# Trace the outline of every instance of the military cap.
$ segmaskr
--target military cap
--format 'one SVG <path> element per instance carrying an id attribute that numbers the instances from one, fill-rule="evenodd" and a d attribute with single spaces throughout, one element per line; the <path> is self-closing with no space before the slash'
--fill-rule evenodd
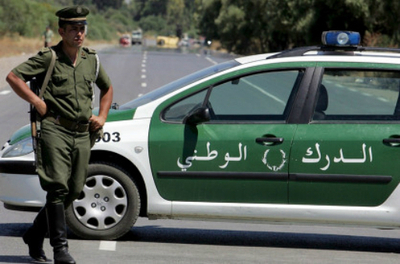
<path id="1" fill-rule="evenodd" d="M 86 6 L 73 6 L 64 8 L 56 12 L 56 16 L 60 17 L 59 18 L 59 22 L 70 24 L 87 24 L 86 20 L 86 16 L 89 14 L 89 10 Z"/>

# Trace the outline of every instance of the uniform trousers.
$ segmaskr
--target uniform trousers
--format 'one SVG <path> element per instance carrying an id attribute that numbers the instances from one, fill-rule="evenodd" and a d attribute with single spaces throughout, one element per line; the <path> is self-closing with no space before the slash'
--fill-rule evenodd
<path id="1" fill-rule="evenodd" d="M 90 139 L 89 132 L 82 132 L 72 131 L 54 123 L 48 120 L 44 119 L 41 125 L 41 132 L 37 146 L 37 172 L 39 176 L 42 189 L 47 192 L 46 199 L 46 203 L 54 204 L 63 203 L 66 209 L 76 198 L 78 198 L 85 184 L 87 176 L 88 165 L 90 157 Z"/>

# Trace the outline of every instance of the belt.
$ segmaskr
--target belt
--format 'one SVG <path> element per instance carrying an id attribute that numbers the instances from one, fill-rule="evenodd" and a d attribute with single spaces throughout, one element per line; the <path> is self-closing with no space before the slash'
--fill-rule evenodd
<path id="1" fill-rule="evenodd" d="M 63 117 L 50 112 L 48 113 L 47 113 L 44 119 L 46 119 L 52 122 L 57 125 L 59 125 L 71 131 L 82 132 L 88 132 L 89 130 L 89 122 L 87 121 L 75 121 L 67 119 Z"/>

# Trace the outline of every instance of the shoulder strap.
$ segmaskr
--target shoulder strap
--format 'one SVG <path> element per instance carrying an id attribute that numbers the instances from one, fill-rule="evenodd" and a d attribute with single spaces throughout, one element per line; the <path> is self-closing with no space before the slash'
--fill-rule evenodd
<path id="1" fill-rule="evenodd" d="M 51 75 L 53 71 L 56 59 L 56 55 L 53 49 L 50 48 L 52 54 L 51 59 L 51 61 L 46 74 L 41 88 L 40 91 L 39 97 L 42 98 L 45 90 L 49 81 Z"/>
<path id="2" fill-rule="evenodd" d="M 96 76 L 95 80 L 97 80 L 99 73 L 100 64 L 99 61 L 99 57 L 97 53 L 95 54 L 96 60 Z"/>
<path id="3" fill-rule="evenodd" d="M 95 56 L 96 60 L 96 67 L 95 80 L 92 84 L 92 109 L 94 108 L 95 100 L 95 91 L 94 82 L 96 82 L 98 77 L 100 65 L 99 58 L 98 54 L 96 52 Z"/>

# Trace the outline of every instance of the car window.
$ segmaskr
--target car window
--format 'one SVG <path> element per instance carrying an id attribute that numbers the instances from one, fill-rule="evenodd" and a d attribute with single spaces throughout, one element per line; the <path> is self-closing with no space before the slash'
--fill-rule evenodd
<path id="1" fill-rule="evenodd" d="M 146 94 L 127 103 L 120 106 L 119 108 L 120 110 L 133 109 L 155 100 L 156 100 L 185 86 L 214 74 L 240 65 L 236 60 L 229 61 L 212 66 L 191 74 L 163 86 Z"/>
<path id="2" fill-rule="evenodd" d="M 163 115 L 163 119 L 167 121 L 180 122 L 192 111 L 202 106 L 206 96 L 208 90 L 204 90 L 180 101 L 171 106 L 165 110 Z"/>
<path id="3" fill-rule="evenodd" d="M 206 105 L 210 110 L 210 122 L 233 121 L 254 121 L 285 120 L 289 111 L 291 104 L 291 99 L 297 88 L 303 74 L 303 70 L 292 70 L 288 71 L 284 71 L 264 72 L 233 79 L 210 88 L 211 91 L 206 101 L 208 90 L 204 90 L 180 101 L 166 109 L 163 115 L 163 119 L 167 121 L 176 121 L 181 122 L 183 118 L 195 109 Z"/>
<path id="4" fill-rule="evenodd" d="M 392 120 L 398 120 L 400 116 L 399 96 L 400 72 L 392 71 L 376 71 L 354 70 L 344 70 L 328 69 L 324 72 L 322 83 L 319 88 L 317 101 L 313 119 L 316 120 Z"/>
<path id="5" fill-rule="evenodd" d="M 288 106 L 289 99 L 299 79 L 299 70 L 290 71 L 266 72 L 247 76 L 224 83 L 213 88 L 209 98 L 209 103 L 213 113 L 210 120 L 234 120 L 238 121 L 245 120 L 285 120 L 285 111 Z"/>

